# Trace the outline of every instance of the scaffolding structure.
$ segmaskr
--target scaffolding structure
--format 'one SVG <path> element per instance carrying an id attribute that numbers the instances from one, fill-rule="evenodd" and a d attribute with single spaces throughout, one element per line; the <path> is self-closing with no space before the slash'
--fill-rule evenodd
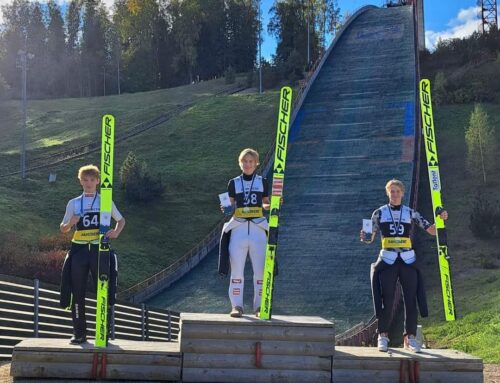
<path id="1" fill-rule="evenodd" d="M 498 28 L 497 0 L 478 0 L 477 4 L 480 8 L 481 25 L 481 29 L 483 33 L 489 30 L 493 27 Z"/>

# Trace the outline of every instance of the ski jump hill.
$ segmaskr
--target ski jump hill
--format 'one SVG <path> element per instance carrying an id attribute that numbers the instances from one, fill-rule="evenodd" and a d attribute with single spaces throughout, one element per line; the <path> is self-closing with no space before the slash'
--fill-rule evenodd
<path id="1" fill-rule="evenodd" d="M 416 93 L 417 78 L 415 37 L 412 7 L 378 8 L 368 5 L 352 16 L 328 51 L 295 112 L 291 131 L 278 248 L 279 274 L 275 281 L 273 314 L 302 315 L 316 315 L 335 321 L 338 332 L 370 318 L 373 312 L 369 284 L 369 269 L 378 252 L 378 245 L 365 246 L 359 240 L 362 218 L 370 218 L 372 211 L 386 202 L 384 187 L 388 179 L 399 178 L 407 187 L 406 202 L 409 202 L 415 159 Z M 230 308 L 227 295 L 228 281 L 217 278 L 217 248 L 180 280 L 148 302 L 155 306 L 167 307 L 184 312 L 228 312 Z M 247 264 L 246 303 L 252 303 L 251 267 Z M 248 305 L 246 312 L 252 312 Z"/>
<path id="2" fill-rule="evenodd" d="M 229 318 L 228 281 L 217 278 L 217 248 L 208 254 L 202 262 L 169 288 L 152 299 L 150 304 L 181 310 L 177 341 L 152 342 L 145 330 L 141 331 L 143 341 L 131 341 L 121 337 L 110 341 L 106 348 L 97 348 L 89 343 L 79 346 L 68 345 L 68 339 L 28 338 L 15 345 L 12 356 L 11 373 L 17 383 L 22 378 L 34 378 L 41 382 L 57 382 L 52 378 L 81 379 L 113 379 L 117 381 L 145 381 L 255 383 L 384 383 L 389 382 L 478 383 L 483 381 L 483 364 L 481 359 L 453 350 L 424 350 L 420 355 L 395 347 L 388 353 L 380 353 L 375 347 L 348 347 L 335 345 L 335 333 L 371 316 L 372 309 L 369 286 L 369 267 L 376 257 L 378 246 L 366 247 L 358 241 L 362 218 L 370 217 L 372 210 L 385 202 L 384 185 L 389 178 L 398 177 L 411 189 L 415 164 L 416 100 L 417 71 L 412 7 L 380 9 L 366 6 L 353 15 L 326 55 L 299 102 L 292 126 L 278 249 L 279 274 L 276 280 L 272 321 L 263 321 L 249 313 L 241 318 Z M 141 324 L 152 322 L 158 332 L 158 319 L 145 310 L 143 304 Z M 251 282 L 247 287 L 247 305 L 251 302 Z"/>

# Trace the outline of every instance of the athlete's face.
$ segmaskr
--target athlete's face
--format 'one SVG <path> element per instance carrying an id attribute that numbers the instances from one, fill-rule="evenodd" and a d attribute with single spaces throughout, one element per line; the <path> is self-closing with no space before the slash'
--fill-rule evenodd
<path id="1" fill-rule="evenodd" d="M 389 198 L 389 202 L 393 205 L 400 205 L 403 197 L 404 193 L 400 187 L 395 185 L 391 185 L 390 189 L 388 190 L 387 194 Z"/>
<path id="2" fill-rule="evenodd" d="M 85 193 L 95 193 L 96 191 L 97 186 L 99 183 L 99 178 L 98 178 L 94 176 L 83 175 L 80 180 L 80 183 Z"/>
<path id="3" fill-rule="evenodd" d="M 242 159 L 240 163 L 241 170 L 242 170 L 244 174 L 250 175 L 253 174 L 256 169 L 257 165 L 256 159 L 251 155 L 250 154 L 246 154 Z"/>

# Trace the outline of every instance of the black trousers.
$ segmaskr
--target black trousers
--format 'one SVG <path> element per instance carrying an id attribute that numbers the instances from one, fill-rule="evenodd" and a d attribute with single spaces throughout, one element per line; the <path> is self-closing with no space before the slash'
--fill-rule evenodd
<path id="1" fill-rule="evenodd" d="M 371 272 L 372 276 L 372 290 L 375 304 L 377 293 L 382 302 L 381 307 L 376 312 L 378 320 L 378 333 L 389 332 L 392 310 L 394 302 L 397 281 L 399 280 L 403 291 L 405 318 L 405 334 L 411 334 L 416 335 L 418 314 L 417 305 L 418 271 L 413 265 L 407 265 L 399 256 L 393 265 L 386 264 L 380 257 L 372 266 Z"/>
<path id="2" fill-rule="evenodd" d="M 98 245 L 88 245 L 72 243 L 71 248 L 64 262 L 62 273 L 61 286 L 61 306 L 67 307 L 71 304 L 73 327 L 74 334 L 80 336 L 87 333 L 86 312 L 85 297 L 87 289 L 87 283 L 89 271 L 90 271 L 93 288 L 90 290 L 95 292 L 98 279 Z M 109 296 L 108 300 L 110 305 L 114 305 L 116 296 L 117 274 L 117 263 L 116 254 L 112 251 L 110 259 L 110 275 L 108 292 Z"/>

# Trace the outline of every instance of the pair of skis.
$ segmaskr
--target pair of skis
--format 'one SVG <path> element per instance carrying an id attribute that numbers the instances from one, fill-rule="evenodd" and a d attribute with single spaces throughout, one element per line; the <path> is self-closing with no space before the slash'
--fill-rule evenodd
<path id="1" fill-rule="evenodd" d="M 111 223 L 113 180 L 114 144 L 114 139 L 115 121 L 113 115 L 104 115 L 102 119 L 101 158 L 100 210 L 99 244 L 98 265 L 97 301 L 96 320 L 96 329 L 95 346 L 101 348 L 106 347 L 108 339 L 108 314 L 109 298 L 108 293 L 110 274 L 110 244 L 106 234 L 110 229 Z"/>
<path id="2" fill-rule="evenodd" d="M 440 175 L 433 116 L 430 83 L 429 79 L 422 79 L 419 84 L 420 99 L 424 139 L 424 143 L 426 152 L 427 165 L 430 187 L 433 209 L 435 217 L 436 235 L 439 265 L 445 317 L 446 321 L 452 321 L 456 319 L 455 307 L 451 279 L 451 273 L 449 263 L 446 229 L 444 221 L 440 218 L 440 214 L 443 210 L 441 196 L 441 184 Z"/>

